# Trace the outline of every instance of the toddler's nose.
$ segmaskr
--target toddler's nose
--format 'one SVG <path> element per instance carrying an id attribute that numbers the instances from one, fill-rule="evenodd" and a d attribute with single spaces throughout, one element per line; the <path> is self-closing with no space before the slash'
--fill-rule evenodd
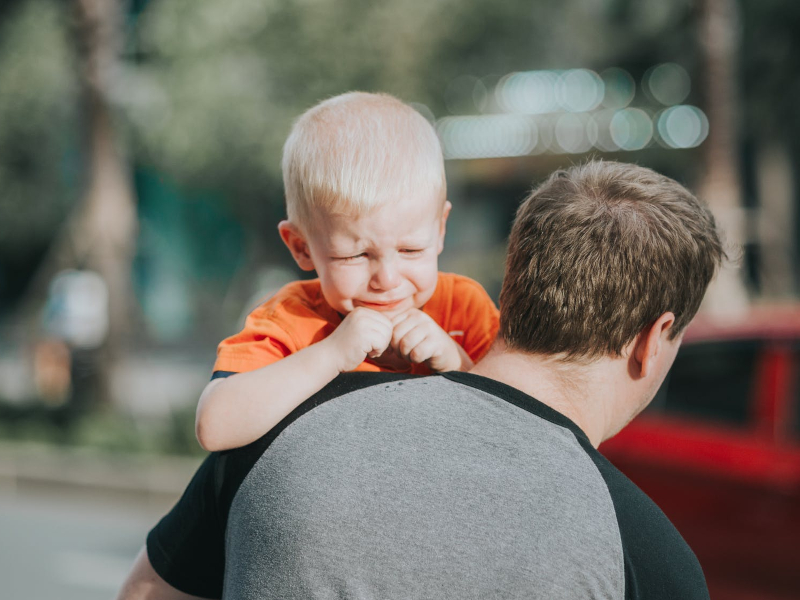
<path id="1" fill-rule="evenodd" d="M 370 282 L 371 287 L 376 290 L 391 290 L 399 286 L 400 282 L 400 275 L 393 261 L 379 261 Z"/>

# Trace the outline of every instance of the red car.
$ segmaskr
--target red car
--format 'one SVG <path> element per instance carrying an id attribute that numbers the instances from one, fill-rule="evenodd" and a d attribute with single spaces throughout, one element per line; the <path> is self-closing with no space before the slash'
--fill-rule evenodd
<path id="1" fill-rule="evenodd" d="M 650 406 L 617 436 L 602 445 L 600 450 L 638 485 L 662 508 L 697 554 L 707 577 L 712 600 L 800 600 L 800 308 L 754 310 L 739 319 L 712 320 L 698 317 L 689 329 L 670 373 Z"/>

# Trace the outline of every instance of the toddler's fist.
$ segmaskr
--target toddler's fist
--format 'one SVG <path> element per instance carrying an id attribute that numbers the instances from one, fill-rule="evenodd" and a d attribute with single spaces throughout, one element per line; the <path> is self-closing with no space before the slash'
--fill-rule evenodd
<path id="1" fill-rule="evenodd" d="M 389 346 L 392 340 L 392 334 L 393 326 L 391 321 L 381 313 L 362 307 L 357 307 L 345 317 L 343 321 L 325 341 L 331 346 L 332 351 L 336 353 L 339 371 L 344 372 L 353 370 L 364 361 L 366 357 L 374 358 L 380 356 Z"/>
<path id="2" fill-rule="evenodd" d="M 426 363 L 431 370 L 439 372 L 453 370 L 462 370 L 472 366 L 468 356 L 448 334 L 428 315 L 419 309 L 412 309 L 394 317 L 391 344 L 397 353 L 413 363 Z"/>

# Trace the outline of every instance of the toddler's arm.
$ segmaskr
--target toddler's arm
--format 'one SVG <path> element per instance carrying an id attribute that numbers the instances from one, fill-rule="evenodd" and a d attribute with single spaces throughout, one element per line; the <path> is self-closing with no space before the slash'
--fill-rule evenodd
<path id="1" fill-rule="evenodd" d="M 465 371 L 473 367 L 473 362 L 465 350 L 432 318 L 421 310 L 415 309 L 410 310 L 397 316 L 393 320 L 392 346 L 398 354 L 413 363 L 425 363 L 435 372 L 453 371 Z"/>
<path id="2" fill-rule="evenodd" d="M 356 308 L 342 322 L 330 336 L 276 362 L 256 370 L 213 380 L 204 389 L 199 402 L 196 417 L 196 436 L 202 447 L 211 452 L 243 446 L 252 442 L 264 435 L 300 404 L 318 391 L 342 372 L 353 370 L 368 356 L 377 357 L 391 344 L 393 326 L 390 320 L 378 312 L 363 308 Z"/>

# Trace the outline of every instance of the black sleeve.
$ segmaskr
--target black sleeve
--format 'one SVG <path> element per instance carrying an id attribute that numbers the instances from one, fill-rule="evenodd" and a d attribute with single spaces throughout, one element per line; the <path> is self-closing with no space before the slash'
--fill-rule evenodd
<path id="1" fill-rule="evenodd" d="M 262 438 L 244 447 L 212 454 L 201 464 L 181 498 L 168 514 L 149 532 L 147 539 L 147 553 L 153 568 L 167 583 L 182 592 L 207 598 L 220 598 L 222 594 L 225 563 L 225 534 L 230 508 L 240 485 L 261 455 L 286 427 L 306 413 L 327 401 L 354 390 L 395 380 L 416 377 L 411 375 L 378 373 L 346 373 L 339 376 L 319 392 L 303 403 Z"/>
<path id="2" fill-rule="evenodd" d="M 216 379 L 229 377 L 229 376 L 237 374 L 237 372 L 227 371 L 213 371 L 211 379 L 212 381 Z"/>
<path id="3" fill-rule="evenodd" d="M 207 598 L 221 598 L 224 568 L 224 529 L 220 520 L 217 497 L 218 454 L 211 454 L 200 466 L 181 498 L 169 513 L 148 533 L 146 545 L 149 559 L 156 572 L 169 584 L 182 592 Z"/>
<path id="4" fill-rule="evenodd" d="M 607 484 L 614 506 L 620 531 L 625 563 L 626 600 L 709 600 L 709 593 L 702 569 L 694 553 L 666 516 L 649 497 L 598 452 L 594 451 L 589 453 Z"/>

